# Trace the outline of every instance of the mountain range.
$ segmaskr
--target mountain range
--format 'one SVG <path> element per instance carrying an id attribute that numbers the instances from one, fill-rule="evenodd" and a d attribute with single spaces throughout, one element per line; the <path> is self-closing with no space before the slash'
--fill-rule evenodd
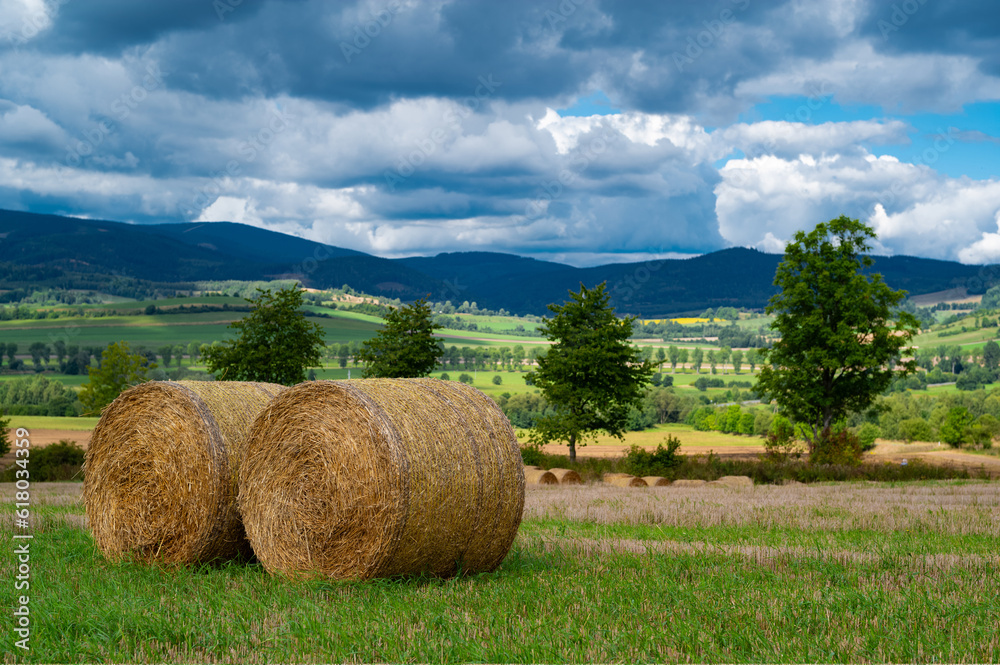
<path id="1" fill-rule="evenodd" d="M 761 308 L 776 290 L 772 283 L 781 256 L 743 248 L 730 248 L 692 258 L 611 264 L 582 268 L 501 253 L 483 252 L 444 253 L 436 256 L 389 259 L 237 223 L 225 222 L 146 225 L 0 210 L 0 289 L 26 288 L 25 279 L 40 279 L 51 285 L 68 285 L 76 276 L 109 275 L 163 283 L 229 279 L 242 280 L 293 278 L 312 288 L 332 288 L 347 284 L 359 291 L 411 300 L 427 295 L 433 301 L 476 302 L 480 308 L 503 309 L 519 314 L 546 314 L 548 303 L 565 301 L 570 290 L 606 282 L 617 311 L 650 318 L 689 313 L 722 306 Z M 981 293 L 992 284 L 982 276 L 998 274 L 996 269 L 906 256 L 876 257 L 872 272 L 880 272 L 889 285 L 919 295 L 963 287 L 970 293 Z"/>

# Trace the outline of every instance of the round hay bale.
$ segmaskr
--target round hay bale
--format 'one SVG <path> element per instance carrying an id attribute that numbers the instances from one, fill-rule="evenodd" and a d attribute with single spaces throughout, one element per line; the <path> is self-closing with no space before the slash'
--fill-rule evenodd
<path id="1" fill-rule="evenodd" d="M 582 477 L 574 470 L 559 468 L 553 468 L 550 471 L 561 485 L 582 485 L 583 483 Z"/>
<path id="2" fill-rule="evenodd" d="M 559 480 L 551 471 L 539 469 L 534 470 L 525 470 L 525 481 L 527 485 L 555 485 L 559 484 Z"/>
<path id="3" fill-rule="evenodd" d="M 647 483 L 641 478 L 627 474 L 619 473 L 610 473 L 603 476 L 603 481 L 611 485 L 621 487 L 648 487 Z"/>
<path id="4" fill-rule="evenodd" d="M 246 436 L 254 419 L 283 385 L 244 382 L 152 381 L 128 389 L 103 410 L 85 455 L 83 497 L 88 521 L 98 547 L 111 560 L 131 553 L 147 561 L 170 563 L 195 563 L 252 554 L 236 506 L 236 474 L 246 446 Z"/>
<path id="5" fill-rule="evenodd" d="M 492 398 L 464 384 L 433 379 L 370 379 L 349 381 L 313 381 L 290 388 L 273 400 L 255 421 L 250 436 L 254 444 L 240 467 L 239 506 L 253 550 L 268 572 L 299 576 L 324 576 L 339 579 L 361 579 L 421 573 L 442 576 L 495 569 L 505 557 L 515 537 L 523 512 L 525 479 L 517 440 L 509 422 Z"/>
<path id="6" fill-rule="evenodd" d="M 672 483 L 665 477 L 653 476 L 642 477 L 649 487 L 659 486 L 668 486 Z"/>
<path id="7" fill-rule="evenodd" d="M 752 487 L 754 483 L 753 483 L 752 479 L 747 476 L 723 476 L 709 483 L 710 484 L 727 486 L 732 487 Z"/>
<path id="8" fill-rule="evenodd" d="M 700 479 L 680 479 L 672 482 L 671 485 L 673 487 L 699 487 L 707 484 L 707 481 Z"/>

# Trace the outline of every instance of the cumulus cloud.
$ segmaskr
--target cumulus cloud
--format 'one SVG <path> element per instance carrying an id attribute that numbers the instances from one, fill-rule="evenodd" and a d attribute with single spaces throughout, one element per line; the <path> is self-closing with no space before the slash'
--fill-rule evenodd
<path id="1" fill-rule="evenodd" d="M 37 0 L 0 0 L 0 205 L 134 221 L 237 221 L 387 256 L 481 249 L 554 257 L 578 264 L 700 253 L 738 244 L 779 252 L 795 231 L 846 213 L 875 223 L 885 250 L 972 261 L 994 255 L 997 181 L 949 178 L 933 168 L 877 153 L 908 144 L 917 130 L 898 110 L 952 110 L 974 101 L 1000 100 L 994 11 L 986 1 L 960 0 L 964 13 L 926 4 L 887 38 L 875 27 L 885 8 L 874 0 L 715 0 L 695 6 L 688 3 L 509 2 L 260 0 L 220 12 L 212 2 L 183 0 L 161 7 L 107 0 L 47 4 Z M 783 121 L 753 121 L 755 104 L 781 96 L 803 96 L 802 109 Z M 565 118 L 556 111 L 600 89 L 621 112 Z M 813 118 L 843 104 L 876 105 L 883 110 L 865 119 L 813 122 Z M 966 127 L 954 133 L 955 140 L 990 145 L 995 134 Z M 28 20 L 39 24 L 28 39 L 14 39 Z"/>

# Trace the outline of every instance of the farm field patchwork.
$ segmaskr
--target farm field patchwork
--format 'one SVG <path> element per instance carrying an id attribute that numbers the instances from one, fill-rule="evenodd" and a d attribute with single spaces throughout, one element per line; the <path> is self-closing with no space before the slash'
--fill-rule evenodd
<path id="1" fill-rule="evenodd" d="M 641 661 L 754 662 L 908 661 L 993 662 L 1000 660 L 1000 484 L 968 481 L 885 484 L 629 489 L 598 485 L 529 489 L 523 524 L 510 554 L 496 572 L 447 580 L 421 578 L 362 582 L 294 581 L 270 576 L 255 564 L 168 568 L 104 560 L 85 528 L 79 483 L 38 484 L 33 489 L 31 660 L 49 662 L 90 660 L 185 662 L 357 661 L 372 662 L 637 662 Z M 3 538 L 11 538 L 14 487 L 0 487 Z M 13 576 L 14 556 L 0 560 L 2 575 Z"/>

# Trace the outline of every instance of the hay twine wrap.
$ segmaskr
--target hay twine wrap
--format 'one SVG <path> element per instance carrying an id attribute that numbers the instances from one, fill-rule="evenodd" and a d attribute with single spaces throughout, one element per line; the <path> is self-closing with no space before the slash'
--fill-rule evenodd
<path id="1" fill-rule="evenodd" d="M 491 398 L 464 384 L 433 379 L 368 379 L 307 382 L 285 390 L 256 419 L 250 435 L 253 444 L 239 470 L 239 506 L 254 552 L 269 572 L 298 576 L 323 576 L 339 579 L 360 579 L 422 573 L 442 576 L 495 569 L 507 554 L 519 527 L 524 503 L 524 477 L 519 448 L 509 421 Z"/>
<path id="2" fill-rule="evenodd" d="M 556 477 L 559 484 L 564 485 L 582 485 L 583 483 L 582 477 L 575 471 L 570 469 L 554 468 L 549 471 Z"/>
<path id="3" fill-rule="evenodd" d="M 236 476 L 251 422 L 283 385 L 245 382 L 151 381 L 128 389 L 103 410 L 85 455 L 83 497 L 89 525 L 99 549 L 111 560 L 133 553 L 141 559 L 166 563 L 197 563 L 251 554 L 236 507 Z"/>

